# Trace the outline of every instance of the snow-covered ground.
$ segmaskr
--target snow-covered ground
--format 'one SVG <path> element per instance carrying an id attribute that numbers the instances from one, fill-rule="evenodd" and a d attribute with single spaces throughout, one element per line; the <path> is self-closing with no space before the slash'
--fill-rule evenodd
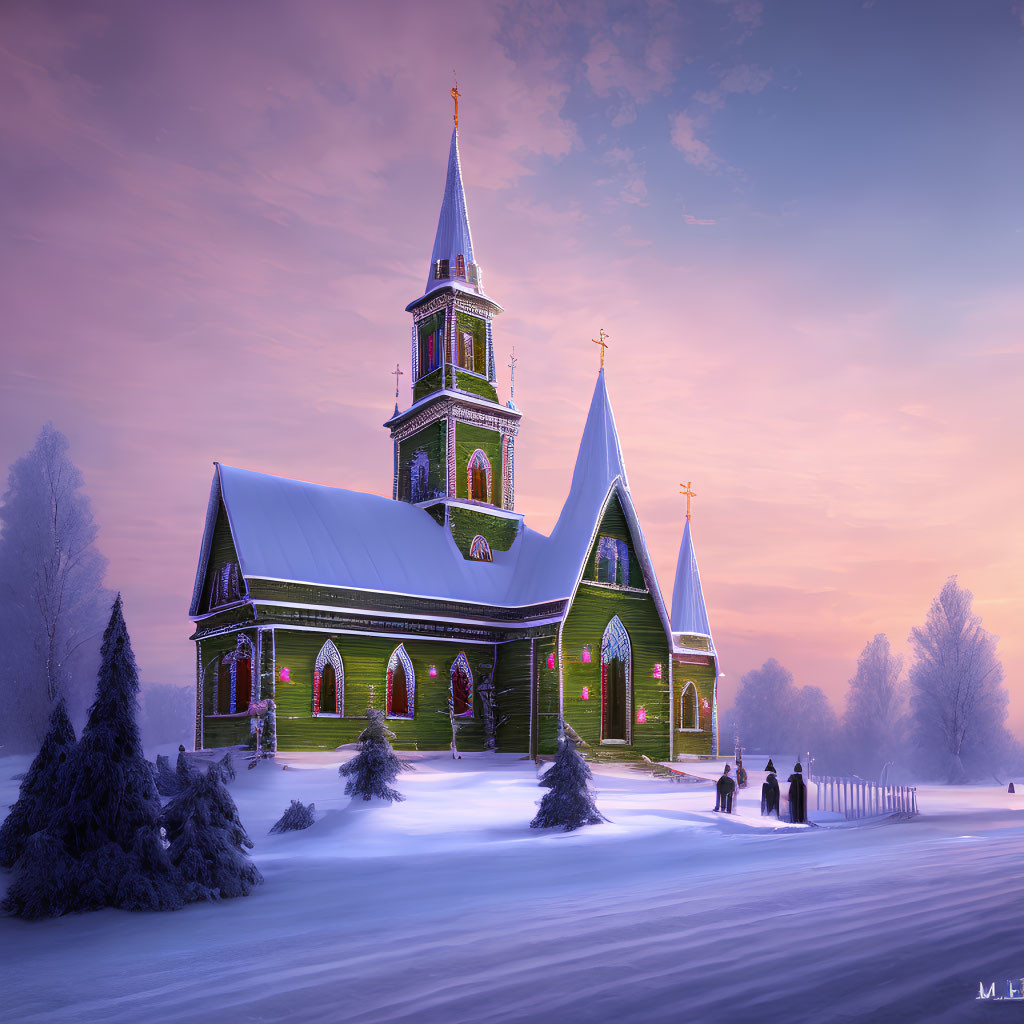
<path id="1" fill-rule="evenodd" d="M 733 817 L 712 814 L 712 783 L 675 783 L 619 766 L 595 767 L 599 807 L 612 821 L 572 833 L 539 833 L 527 827 L 540 795 L 533 764 L 510 755 L 411 756 L 417 768 L 397 780 L 408 800 L 396 806 L 350 805 L 335 766 L 350 754 L 289 756 L 240 773 L 232 788 L 267 882 L 248 898 L 160 915 L 111 911 L 35 923 L 0 918 L 0 1019 L 20 1022 L 303 1021 L 499 1022 L 952 1021 L 991 1019 L 997 1008 L 976 1001 L 980 985 L 1024 976 L 1023 799 L 995 787 L 919 787 L 920 817 L 912 821 L 812 827 L 768 823 L 757 813 L 761 775 L 754 773 Z M 320 820 L 306 832 L 269 836 L 267 830 L 293 798 L 315 802 Z M 26 759 L 0 759 L 0 806 L 13 801 Z"/>

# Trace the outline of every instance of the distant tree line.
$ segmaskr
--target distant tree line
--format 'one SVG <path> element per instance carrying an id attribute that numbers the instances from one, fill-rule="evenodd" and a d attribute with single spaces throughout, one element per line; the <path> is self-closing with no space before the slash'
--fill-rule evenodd
<path id="1" fill-rule="evenodd" d="M 734 706 L 721 717 L 722 751 L 730 751 L 734 735 L 747 750 L 813 755 L 818 772 L 877 779 L 888 764 L 923 777 L 959 782 L 996 776 L 1024 765 L 1024 750 L 1006 727 L 1008 696 L 994 638 L 972 609 L 973 595 L 952 576 L 932 603 L 924 624 L 912 630 L 909 638 L 913 662 L 904 676 L 902 657 L 893 653 L 888 636 L 879 633 L 863 647 L 854 676 L 849 680 L 842 716 L 837 715 L 823 691 L 817 686 L 796 687 L 792 673 L 773 658 L 741 677 Z"/>

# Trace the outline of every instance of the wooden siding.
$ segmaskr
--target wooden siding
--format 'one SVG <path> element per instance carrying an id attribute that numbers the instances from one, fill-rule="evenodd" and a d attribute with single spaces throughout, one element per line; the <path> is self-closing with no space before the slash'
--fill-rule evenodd
<path id="1" fill-rule="evenodd" d="M 493 385 L 483 378 L 460 369 L 456 369 L 455 380 L 455 389 L 498 403 L 498 397 Z"/>
<path id="2" fill-rule="evenodd" d="M 502 497 L 502 466 L 500 436 L 497 431 L 457 422 L 455 430 L 456 450 L 455 468 L 456 478 L 456 496 L 465 499 L 469 498 L 467 470 L 469 459 L 476 449 L 482 450 L 489 460 L 492 472 L 491 483 L 492 504 L 500 508 Z"/>
<path id="3" fill-rule="evenodd" d="M 520 526 L 520 521 L 492 515 L 486 512 L 452 506 L 449 513 L 449 524 L 456 546 L 468 560 L 471 542 L 475 536 L 480 535 L 485 537 L 492 551 L 507 551 L 514 541 Z"/>
<path id="4" fill-rule="evenodd" d="M 291 681 L 276 683 L 278 750 L 332 750 L 343 744 L 354 743 L 365 726 L 366 707 L 371 706 L 383 709 L 386 705 L 386 678 L 388 662 L 398 642 L 387 638 L 289 632 L 281 629 L 275 631 L 277 671 L 287 667 Z M 461 650 L 466 652 L 474 679 L 474 718 L 463 720 L 458 733 L 459 747 L 468 751 L 483 749 L 484 730 L 478 689 L 481 666 L 495 663 L 494 645 L 467 645 L 431 640 L 405 640 L 403 644 L 415 671 L 414 719 L 388 719 L 388 726 L 396 735 L 395 746 L 399 749 L 448 749 L 452 734 L 447 710 L 451 667 Z M 344 718 L 312 717 L 312 687 L 315 658 L 326 639 L 333 639 L 344 665 Z M 437 677 L 429 678 L 429 665 L 436 665 Z"/>
<path id="5" fill-rule="evenodd" d="M 211 714 L 216 708 L 214 701 L 214 684 L 216 677 L 216 667 L 211 664 L 217 657 L 235 650 L 238 632 L 244 633 L 256 646 L 257 639 L 255 630 L 248 629 L 224 634 L 202 641 L 200 646 L 202 663 L 203 715 L 203 745 L 205 749 L 248 743 L 250 735 L 250 723 L 247 713 L 224 716 Z M 261 683 L 262 665 L 260 667 L 256 685 Z"/>
<path id="6" fill-rule="evenodd" d="M 416 402 L 432 392 L 440 390 L 443 382 L 444 365 L 442 364 L 433 371 L 415 382 L 413 388 L 413 401 Z"/>
<path id="7" fill-rule="evenodd" d="M 531 640 L 518 640 L 499 645 L 494 683 L 499 705 L 499 717 L 507 716 L 508 720 L 498 729 L 497 744 L 499 750 L 528 752 L 529 746 L 530 720 L 531 703 L 530 694 Z"/>
<path id="8" fill-rule="evenodd" d="M 669 755 L 669 670 L 670 648 L 655 602 L 649 594 L 637 594 L 605 588 L 580 587 L 561 632 L 565 719 L 592 748 L 606 755 L 637 758 L 642 752 L 653 760 L 665 760 Z M 601 746 L 601 641 L 607 625 L 616 614 L 620 618 L 629 637 L 631 652 L 631 744 Z M 638 708 L 645 708 L 646 723 L 637 723 Z M 583 645 L 589 646 L 591 662 L 583 663 Z M 581 698 L 584 687 L 589 689 L 589 700 Z M 661 678 L 655 678 L 655 665 L 660 665 Z"/>
<path id="9" fill-rule="evenodd" d="M 697 690 L 698 702 L 706 698 L 712 710 L 714 705 L 714 685 L 715 671 L 713 665 L 700 666 L 686 663 L 675 657 L 673 669 L 674 706 L 672 716 L 672 724 L 674 731 L 674 750 L 676 754 L 697 754 L 706 755 L 712 753 L 712 715 L 710 710 L 706 713 L 701 713 L 699 720 L 700 732 L 681 731 L 681 695 L 688 681 L 693 681 Z"/>
<path id="10" fill-rule="evenodd" d="M 618 497 L 613 496 L 603 517 L 584 569 L 583 579 L 589 581 L 597 581 L 597 555 L 600 538 L 605 536 L 625 541 L 629 550 L 629 586 L 640 589 L 647 587 L 628 525 Z"/>
<path id="11" fill-rule="evenodd" d="M 413 458 L 420 451 L 425 451 L 429 459 L 429 469 L 427 483 L 427 497 L 441 497 L 445 492 L 445 470 L 447 457 L 446 444 L 446 421 L 441 419 L 399 443 L 399 465 L 398 498 L 403 501 L 411 501 L 410 469 Z"/>
<path id="12" fill-rule="evenodd" d="M 199 613 L 211 611 L 211 596 L 214 582 L 221 568 L 228 563 L 238 564 L 238 557 L 231 533 L 228 519 L 223 501 L 221 501 L 217 513 L 199 606 Z"/>

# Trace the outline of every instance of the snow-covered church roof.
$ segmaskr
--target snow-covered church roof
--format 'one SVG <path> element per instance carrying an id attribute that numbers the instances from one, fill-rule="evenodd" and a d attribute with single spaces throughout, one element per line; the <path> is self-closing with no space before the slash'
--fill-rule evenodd
<path id="1" fill-rule="evenodd" d="M 493 550 L 493 563 L 464 559 L 451 534 L 421 507 L 393 499 L 216 464 L 191 615 L 199 614 L 198 603 L 219 505 L 223 500 L 243 576 L 505 607 L 521 607 L 570 598 L 574 592 L 605 507 L 613 492 L 618 495 L 637 542 L 638 553 L 667 629 L 668 620 L 629 492 L 620 445 L 602 371 L 597 381 L 566 502 L 550 538 L 523 526 L 508 552 Z"/>
<path id="2" fill-rule="evenodd" d="M 696 557 L 693 546 L 689 518 L 684 528 L 674 584 L 672 606 L 672 633 L 711 638 L 711 634 Z"/>

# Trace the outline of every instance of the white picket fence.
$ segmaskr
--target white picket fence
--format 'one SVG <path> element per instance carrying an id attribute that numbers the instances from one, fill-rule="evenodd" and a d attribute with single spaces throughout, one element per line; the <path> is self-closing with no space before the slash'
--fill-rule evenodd
<path id="1" fill-rule="evenodd" d="M 894 814 L 901 814 L 909 817 L 918 814 L 916 787 L 881 785 L 861 779 L 825 776 L 815 776 L 812 780 L 816 788 L 816 810 L 843 814 L 847 820 Z"/>

